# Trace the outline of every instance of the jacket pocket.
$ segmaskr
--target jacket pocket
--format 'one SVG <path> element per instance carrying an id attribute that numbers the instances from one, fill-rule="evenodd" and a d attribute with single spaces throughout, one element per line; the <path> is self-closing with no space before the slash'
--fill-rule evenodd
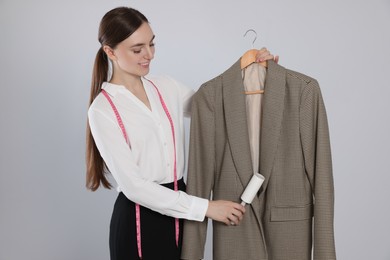
<path id="1" fill-rule="evenodd" d="M 311 204 L 307 204 L 309 205 L 300 206 L 272 207 L 271 212 L 271 221 L 291 221 L 306 220 L 312 218 L 313 214 L 313 205 Z"/>

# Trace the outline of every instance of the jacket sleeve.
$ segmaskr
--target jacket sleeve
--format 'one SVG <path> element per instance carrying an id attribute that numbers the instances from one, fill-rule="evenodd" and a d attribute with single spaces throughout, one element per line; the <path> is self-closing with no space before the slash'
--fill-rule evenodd
<path id="1" fill-rule="evenodd" d="M 209 199 L 211 194 L 212 188 L 214 183 L 215 163 L 215 140 L 214 105 L 214 94 L 212 90 L 203 84 L 193 97 L 191 112 L 191 118 L 188 171 L 187 180 L 187 193 L 193 195 L 204 198 Z M 207 230 L 207 225 L 208 219 L 206 218 L 203 222 L 185 221 L 183 238 L 182 259 L 203 259 Z"/>
<path id="2" fill-rule="evenodd" d="M 313 80 L 305 88 L 302 93 L 300 109 L 300 119 L 301 139 L 305 164 L 305 170 L 310 181 L 314 197 L 314 223 L 313 227 L 314 245 L 313 260 L 336 260 L 334 236 L 334 190 L 330 143 L 327 116 L 320 89 L 317 81 Z"/>

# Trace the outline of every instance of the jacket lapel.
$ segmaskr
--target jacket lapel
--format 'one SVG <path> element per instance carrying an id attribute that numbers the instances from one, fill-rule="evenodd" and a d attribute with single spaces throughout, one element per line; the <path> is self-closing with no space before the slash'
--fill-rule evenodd
<path id="1" fill-rule="evenodd" d="M 249 137 L 248 131 L 245 94 L 244 93 L 245 89 L 243 83 L 240 65 L 240 60 L 238 60 L 232 67 L 222 74 L 223 94 L 223 100 L 227 133 L 234 164 L 242 185 L 245 188 L 253 175 L 252 162 L 250 150 Z M 260 200 L 256 197 L 252 203 L 251 206 L 258 222 L 259 226 L 262 226 L 261 221 Z"/>
<path id="2" fill-rule="evenodd" d="M 242 184 L 245 187 L 253 174 L 252 163 L 250 152 L 249 137 L 248 132 L 244 89 L 240 66 L 240 59 L 234 65 L 221 75 L 222 76 L 223 92 L 223 101 L 227 132 L 230 148 L 232 153 L 233 161 Z"/>
<path id="3" fill-rule="evenodd" d="M 268 61 L 268 68 L 266 77 L 264 98 L 263 98 L 261 134 L 260 141 L 260 173 L 266 178 L 260 190 L 260 196 L 262 196 L 268 185 L 277 149 L 277 145 L 279 140 L 284 109 L 285 90 L 286 80 L 286 69 L 272 61 Z"/>

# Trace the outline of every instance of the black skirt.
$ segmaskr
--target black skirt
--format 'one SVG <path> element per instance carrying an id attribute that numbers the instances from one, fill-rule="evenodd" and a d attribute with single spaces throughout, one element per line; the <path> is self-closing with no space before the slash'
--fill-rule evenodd
<path id="1" fill-rule="evenodd" d="M 161 214 L 144 207 L 140 206 L 141 236 L 142 260 L 180 260 L 182 240 L 183 220 L 179 220 L 180 229 L 178 246 L 176 246 L 175 233 L 175 218 Z M 138 255 L 136 230 L 135 204 L 131 201 L 121 192 L 120 192 L 115 203 L 110 225 L 110 235 L 109 239 L 110 253 L 111 260 L 136 260 L 140 259 Z M 185 184 L 182 178 L 178 182 L 179 190 L 185 191 Z M 163 184 L 161 185 L 174 190 L 174 183 Z"/>

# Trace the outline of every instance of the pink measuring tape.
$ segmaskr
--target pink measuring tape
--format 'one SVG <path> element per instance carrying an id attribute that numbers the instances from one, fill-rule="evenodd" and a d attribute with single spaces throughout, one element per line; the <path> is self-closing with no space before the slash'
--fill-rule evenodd
<path id="1" fill-rule="evenodd" d="M 147 80 L 153 85 L 157 92 L 162 106 L 171 126 L 172 135 L 174 147 L 174 191 L 178 191 L 177 173 L 176 166 L 176 152 L 175 131 L 173 121 L 165 102 L 160 92 L 153 82 L 145 78 Z M 131 147 L 131 145 L 126 132 L 123 122 L 117 109 L 113 102 L 107 93 L 103 88 L 101 91 L 106 98 L 110 104 L 116 116 L 116 118 L 121 129 L 124 137 L 129 146 Z M 140 215 L 140 208 L 139 204 L 135 204 L 136 212 L 136 228 L 137 242 L 138 254 L 141 260 L 142 258 L 141 238 Z M 179 236 L 179 219 L 175 218 L 175 234 L 176 246 L 178 246 Z"/>

